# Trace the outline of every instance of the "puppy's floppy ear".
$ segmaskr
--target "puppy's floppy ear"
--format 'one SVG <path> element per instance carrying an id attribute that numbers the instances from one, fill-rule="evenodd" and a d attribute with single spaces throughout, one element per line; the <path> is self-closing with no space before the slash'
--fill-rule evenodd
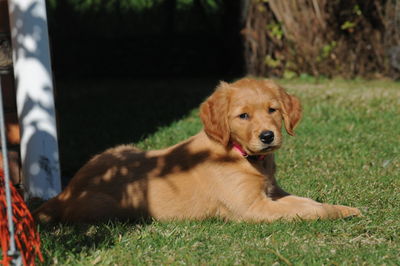
<path id="1" fill-rule="evenodd" d="M 227 146 L 230 138 L 230 131 L 228 121 L 229 95 L 227 87 L 230 85 L 222 81 L 216 90 L 206 101 L 201 104 L 200 109 L 200 117 L 204 125 L 204 129 L 207 135 L 214 140 L 220 142 L 222 145 Z"/>
<path id="2" fill-rule="evenodd" d="M 296 127 L 300 120 L 302 115 L 302 110 L 301 105 L 299 99 L 294 96 L 290 95 L 283 90 L 285 89 L 280 88 L 280 92 L 282 108 L 282 114 L 286 130 L 289 134 L 293 136 L 295 135 L 294 130 L 295 126 Z"/>

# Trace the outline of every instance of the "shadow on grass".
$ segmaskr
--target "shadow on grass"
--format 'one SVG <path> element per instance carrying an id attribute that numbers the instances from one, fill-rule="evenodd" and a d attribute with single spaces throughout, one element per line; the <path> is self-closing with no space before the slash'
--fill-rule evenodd
<path id="1" fill-rule="evenodd" d="M 40 225 L 39 230 L 42 240 L 42 251 L 45 258 L 45 264 L 49 265 L 53 265 L 52 257 L 67 258 L 71 256 L 78 256 L 81 254 L 94 252 L 99 249 L 108 249 L 114 247 L 119 238 L 121 238 L 128 229 L 132 231 L 132 227 L 136 226 L 139 228 L 143 225 L 151 224 L 151 220 L 144 220 L 136 222 L 126 222 L 110 221 L 106 223 L 92 224 L 54 224 Z M 59 261 L 58 263 L 63 263 Z"/>
<path id="2" fill-rule="evenodd" d="M 153 133 L 159 128 L 183 117 L 191 110 L 198 107 L 201 102 L 213 91 L 219 81 L 214 78 L 203 79 L 199 78 L 191 79 L 97 79 L 60 81 L 56 82 L 57 92 L 56 102 L 58 115 L 59 129 L 60 160 L 64 185 L 85 162 L 95 154 L 118 144 L 129 143 L 135 143 Z"/>

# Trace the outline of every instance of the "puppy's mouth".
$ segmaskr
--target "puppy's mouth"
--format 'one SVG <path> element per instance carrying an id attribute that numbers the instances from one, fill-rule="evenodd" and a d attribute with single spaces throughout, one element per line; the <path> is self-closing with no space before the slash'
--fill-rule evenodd
<path id="1" fill-rule="evenodd" d="M 280 146 L 278 145 L 270 145 L 272 146 L 265 147 L 259 150 L 255 151 L 248 148 L 246 149 L 248 149 L 248 153 L 252 155 L 262 155 L 267 154 L 278 149 L 279 149 Z"/>
<path id="2" fill-rule="evenodd" d="M 267 152 L 272 151 L 276 149 L 276 146 L 270 146 L 268 147 L 267 147 L 261 150 L 260 152 L 264 153 Z"/>

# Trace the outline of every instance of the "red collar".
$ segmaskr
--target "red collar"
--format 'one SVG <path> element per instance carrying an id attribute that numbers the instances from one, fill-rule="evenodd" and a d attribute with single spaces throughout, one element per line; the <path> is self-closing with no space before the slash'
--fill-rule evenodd
<path id="1" fill-rule="evenodd" d="M 247 155 L 249 154 L 245 151 L 241 145 L 235 142 L 232 143 L 233 148 L 237 150 L 243 157 L 253 160 L 256 160 L 261 161 L 265 159 L 266 155 Z"/>

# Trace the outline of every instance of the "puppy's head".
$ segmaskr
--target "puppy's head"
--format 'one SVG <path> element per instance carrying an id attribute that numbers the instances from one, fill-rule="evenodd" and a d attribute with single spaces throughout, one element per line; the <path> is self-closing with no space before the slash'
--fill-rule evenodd
<path id="1" fill-rule="evenodd" d="M 246 78 L 230 84 L 222 82 L 215 91 L 200 107 L 200 116 L 203 122 L 205 131 L 210 138 L 226 146 L 231 142 L 239 143 L 247 153 L 253 155 L 265 154 L 277 149 L 282 145 L 282 120 L 287 132 L 291 135 L 294 135 L 294 129 L 301 117 L 301 108 L 299 100 L 295 97 L 288 94 L 282 88 L 272 81 L 258 80 Z"/>

